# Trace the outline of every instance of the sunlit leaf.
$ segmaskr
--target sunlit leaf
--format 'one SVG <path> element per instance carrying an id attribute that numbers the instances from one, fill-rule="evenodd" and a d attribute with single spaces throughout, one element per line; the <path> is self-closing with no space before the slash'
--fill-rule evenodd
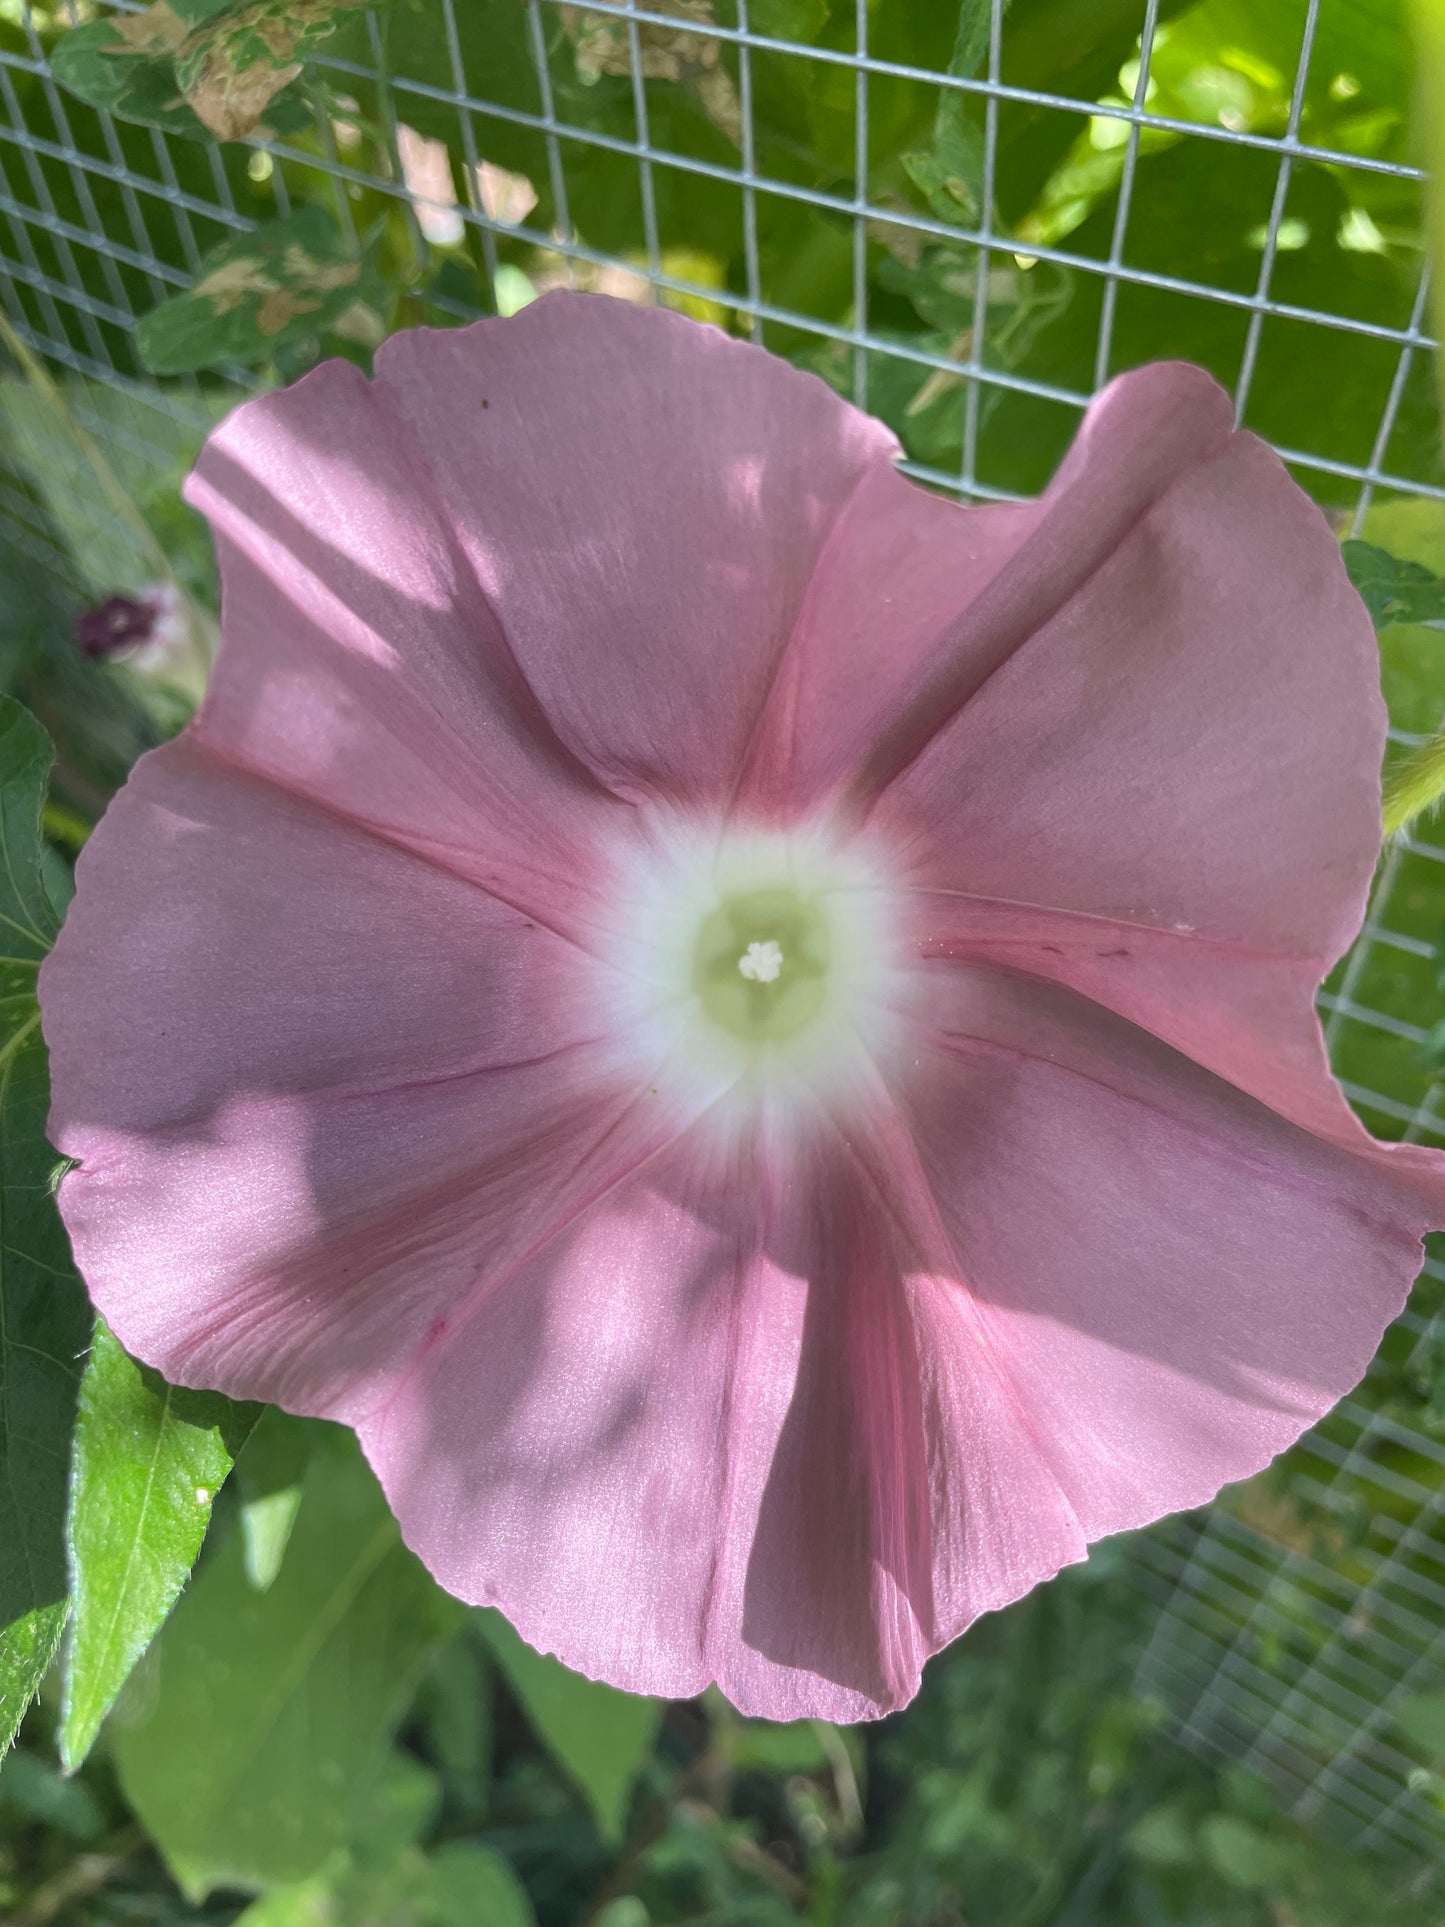
<path id="1" fill-rule="evenodd" d="M 90 105 L 140 123 L 203 139 L 218 130 L 198 113 L 177 73 L 177 61 L 194 42 L 204 50 L 230 17 L 251 11 L 229 0 L 158 0 L 138 14 L 113 14 L 74 29 L 59 41 L 50 55 L 51 72 L 64 88 Z M 255 90 L 256 112 L 246 127 L 236 130 L 273 135 L 294 133 L 310 121 L 309 109 L 298 94 L 279 92 L 299 69 L 294 68 L 264 96 Z M 269 108 L 264 126 L 258 125 L 263 108 Z M 210 111 L 213 95 L 205 95 L 205 103 Z"/>
<path id="2" fill-rule="evenodd" d="M 385 1741 L 406 1707 L 437 1639 L 455 1625 L 455 1609 L 401 1544 L 395 1523 L 349 1435 L 330 1434 L 308 1469 L 297 1532 L 275 1584 L 262 1594 L 250 1586 L 240 1534 L 233 1534 L 199 1572 L 116 1709 L 114 1754 L 125 1792 L 186 1893 L 199 1898 L 219 1884 L 254 1887 L 306 1881 L 347 1841 L 358 1806 L 374 1789 L 385 1767 Z"/>
<path id="3" fill-rule="evenodd" d="M 318 1876 L 299 1883 L 278 1887 L 258 1899 L 237 1918 L 234 1927 L 339 1927 L 334 1888 L 326 1878 Z"/>
<path id="4" fill-rule="evenodd" d="M 286 345 L 337 326 L 354 310 L 385 299 L 368 260 L 349 251 L 330 215 L 313 206 L 291 219 L 275 222 L 231 239 L 205 257 L 197 284 L 143 316 L 135 335 L 137 353 L 147 367 L 157 374 L 184 373 L 228 363 L 254 363 L 270 359 Z"/>
<path id="5" fill-rule="evenodd" d="M 250 1438 L 235 1477 L 242 1505 L 240 1522 L 248 1580 L 258 1591 L 267 1591 L 279 1572 L 301 1501 L 304 1477 L 318 1432 L 316 1427 L 271 1407 L 265 1411 Z"/>
<path id="6" fill-rule="evenodd" d="M 236 139 L 254 131 L 276 95 L 299 75 L 306 59 L 335 31 L 340 14 L 360 6 L 385 4 L 385 0 L 235 0 L 196 26 L 175 50 L 175 75 L 182 92 L 202 124 L 221 140 Z"/>
<path id="7" fill-rule="evenodd" d="M 43 730 L 19 705 L 0 697 L 0 1099 L 0 1753 L 7 1747 L 54 1654 L 68 1612 L 64 1520 L 76 1392 L 89 1326 L 89 1310 L 74 1270 L 49 1183 L 56 1159 L 45 1138 L 48 1097 L 47 1063 L 35 999 L 36 973 L 56 933 L 56 915 L 43 881 L 41 815 L 52 751 Z"/>
<path id="8" fill-rule="evenodd" d="M 214 1498 L 257 1417 L 256 1408 L 237 1406 L 222 1395 L 175 1388 L 129 1357 L 103 1325 L 98 1324 L 81 1388 L 76 1425 L 69 1522 L 73 1623 L 68 1647 L 61 1752 L 66 1766 L 73 1769 L 84 1759 L 125 1680 L 170 1611 L 201 1549 Z"/>

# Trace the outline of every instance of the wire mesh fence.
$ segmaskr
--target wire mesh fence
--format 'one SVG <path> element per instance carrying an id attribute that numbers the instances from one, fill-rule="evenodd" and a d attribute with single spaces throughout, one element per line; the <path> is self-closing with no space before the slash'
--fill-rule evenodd
<path id="1" fill-rule="evenodd" d="M 1338 46 L 1376 14 L 1352 0 L 1284 0 L 1274 9 L 1291 58 L 1274 78 L 1275 117 L 1250 117 L 1220 80 L 1193 92 L 1159 63 L 1192 18 L 1179 4 L 1132 0 L 1128 58 L 1104 86 L 1084 44 L 1073 91 L 1035 81 L 1038 29 L 996 0 L 973 10 L 977 60 L 961 62 L 953 34 L 917 55 L 876 5 L 734 0 L 437 2 L 425 44 L 377 16 L 319 63 L 314 130 L 218 148 L 79 108 L 53 81 L 47 49 L 66 21 L 138 10 L 2 4 L 0 48 L 0 298 L 10 325 L 61 385 L 67 430 L 6 383 L 0 525 L 9 554 L 75 604 L 105 589 L 112 538 L 63 478 L 100 458 L 135 500 L 160 499 L 211 422 L 259 377 L 248 367 L 156 380 L 134 353 L 137 318 L 198 278 L 207 251 L 262 219 L 320 201 L 354 248 L 383 217 L 411 264 L 401 320 L 459 321 L 510 307 L 537 286 L 565 282 L 683 306 L 797 358 L 900 426 L 914 475 L 970 499 L 1008 497 L 1041 483 L 1091 395 L 1124 365 L 1194 346 L 1231 387 L 1241 419 L 1270 439 L 1345 534 L 1372 533 L 1382 512 L 1445 501 L 1431 373 L 1417 167 L 1316 106 L 1360 89 Z M 1365 1384 L 1277 1468 L 1212 1507 L 1138 1536 L 1132 1569 L 1157 1610 L 1136 1678 L 1165 1703 L 1184 1744 L 1265 1773 L 1300 1817 L 1413 1863 L 1445 1846 L 1445 1786 L 1395 1714 L 1445 1688 L 1445 1447 L 1419 1415 L 1445 1355 L 1445 1264 L 1432 1261 Z M 1440 1010 L 1436 954 L 1445 920 L 1445 845 L 1429 827 L 1390 845 L 1361 939 L 1320 997 L 1335 1064 L 1358 1111 L 1377 1134 L 1445 1144 L 1442 1088 L 1419 1051 Z M 924 90 L 942 129 L 972 128 L 973 186 L 953 197 L 900 192 L 897 103 Z M 1195 168 L 1253 209 L 1244 250 L 1221 251 L 1210 232 L 1169 232 L 1170 183 Z M 1355 279 L 1320 273 L 1310 239 L 1327 207 L 1335 262 L 1365 262 Z M 807 98 L 808 124 L 778 128 L 778 103 Z M 1041 141 L 1055 160 L 1042 199 L 1035 152 Z M 1439 718 L 1419 712 L 1395 740 L 1415 740 Z M 1049 323 L 1065 305 L 1075 319 L 1064 347 Z"/>

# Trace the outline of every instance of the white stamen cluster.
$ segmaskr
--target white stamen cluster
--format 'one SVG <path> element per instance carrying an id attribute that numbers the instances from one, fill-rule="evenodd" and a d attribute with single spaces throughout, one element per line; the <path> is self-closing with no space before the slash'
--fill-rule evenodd
<path id="1" fill-rule="evenodd" d="M 781 974 L 783 963 L 783 953 L 777 941 L 768 940 L 763 942 L 755 941 L 749 943 L 743 956 L 739 958 L 737 967 L 739 972 L 744 978 L 761 983 L 774 983 Z"/>

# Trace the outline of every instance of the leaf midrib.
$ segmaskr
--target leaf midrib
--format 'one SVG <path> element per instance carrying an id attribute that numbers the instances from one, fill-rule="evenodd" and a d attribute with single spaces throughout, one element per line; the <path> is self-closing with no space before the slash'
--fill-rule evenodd
<path id="1" fill-rule="evenodd" d="M 269 1695 L 263 1697 L 250 1737 L 230 1751 L 227 1764 L 231 1769 L 224 1782 L 217 1780 L 206 1817 L 207 1831 L 214 1823 L 218 1808 L 230 1804 L 293 1695 L 299 1690 L 308 1671 L 373 1572 L 396 1542 L 396 1525 L 390 1517 L 381 1522 L 357 1555 L 350 1568 L 318 1610 L 307 1634 L 297 1641 L 290 1661 L 279 1675 Z"/>

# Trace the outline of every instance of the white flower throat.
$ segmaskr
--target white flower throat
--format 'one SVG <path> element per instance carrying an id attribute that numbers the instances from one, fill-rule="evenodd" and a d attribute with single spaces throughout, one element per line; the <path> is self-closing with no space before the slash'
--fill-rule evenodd
<path id="1" fill-rule="evenodd" d="M 748 1092 L 779 1085 L 814 1089 L 852 1079 L 863 1051 L 871 1054 L 895 1034 L 913 980 L 899 959 L 897 893 L 882 881 L 886 871 L 874 856 L 814 825 L 790 831 L 713 830 L 675 821 L 628 855 L 616 878 L 617 942 L 612 955 L 627 980 L 619 1012 L 627 1035 L 667 1064 L 667 1078 Z"/>

